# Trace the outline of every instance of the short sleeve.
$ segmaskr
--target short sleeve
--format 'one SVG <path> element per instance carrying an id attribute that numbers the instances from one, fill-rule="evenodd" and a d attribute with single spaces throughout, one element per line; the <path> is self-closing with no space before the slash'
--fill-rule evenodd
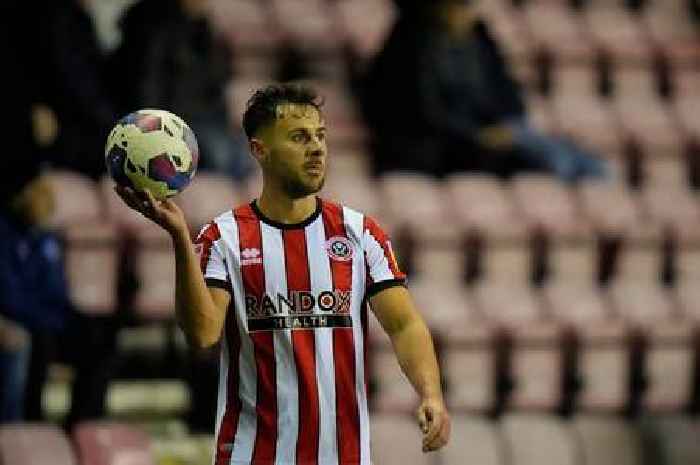
<path id="1" fill-rule="evenodd" d="M 365 217 L 363 227 L 363 234 L 362 241 L 367 268 L 367 295 L 371 296 L 384 289 L 395 286 L 405 284 L 406 276 L 400 269 L 396 260 L 389 237 L 375 221 L 369 217 Z"/>
<path id="2" fill-rule="evenodd" d="M 230 282 L 223 253 L 220 249 L 220 232 L 217 223 L 213 222 L 204 226 L 198 235 L 194 242 L 195 251 L 200 260 L 200 267 L 206 283 L 208 287 L 217 287 L 230 290 Z"/>

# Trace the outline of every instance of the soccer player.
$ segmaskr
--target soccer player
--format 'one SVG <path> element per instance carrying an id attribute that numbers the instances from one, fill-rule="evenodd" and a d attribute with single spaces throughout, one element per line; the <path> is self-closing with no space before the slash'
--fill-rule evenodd
<path id="1" fill-rule="evenodd" d="M 344 465 L 369 465 L 371 460 L 366 375 L 367 303 L 391 338 L 399 363 L 421 399 L 416 418 L 422 431 L 422 451 L 439 450 L 449 440 L 450 422 L 441 391 L 439 370 L 431 337 L 404 284 L 405 275 L 399 270 L 387 236 L 371 217 L 315 196 L 323 187 L 327 161 L 326 130 L 318 97 L 311 87 L 288 84 L 260 88 L 250 99 L 242 122 L 253 154 L 263 170 L 263 190 L 255 201 L 224 213 L 205 226 L 192 246 L 184 214 L 172 200 L 157 201 L 149 191 L 142 194 L 117 186 L 117 191 L 126 203 L 164 228 L 172 236 L 176 257 L 176 315 L 192 347 L 209 348 L 223 337 L 216 431 L 215 464 Z"/>

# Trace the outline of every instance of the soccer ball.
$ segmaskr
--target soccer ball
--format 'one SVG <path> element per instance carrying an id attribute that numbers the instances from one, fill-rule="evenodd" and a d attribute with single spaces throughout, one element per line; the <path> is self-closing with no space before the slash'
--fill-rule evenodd
<path id="1" fill-rule="evenodd" d="M 147 189 L 158 199 L 174 196 L 185 188 L 194 176 L 198 164 L 199 152 L 197 142 L 194 133 L 180 117 L 167 111 L 155 109 L 144 109 L 132 113 L 119 120 L 108 136 L 105 151 L 106 164 L 109 173 L 117 184 L 140 191 Z"/>

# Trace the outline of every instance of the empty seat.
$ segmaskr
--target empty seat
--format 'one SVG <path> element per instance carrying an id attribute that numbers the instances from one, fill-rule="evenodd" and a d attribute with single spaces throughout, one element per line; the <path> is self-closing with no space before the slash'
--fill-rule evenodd
<path id="1" fill-rule="evenodd" d="M 569 426 L 560 419 L 553 416 L 526 414 L 507 414 L 502 418 L 501 427 L 505 440 L 507 456 L 511 459 L 507 462 L 516 465 L 537 465 L 548 463 L 563 465 L 573 465 L 578 463 L 577 445 Z"/>
<path id="2" fill-rule="evenodd" d="M 458 282 L 437 278 L 431 275 L 424 276 L 410 281 L 409 288 L 417 307 L 428 325 L 438 334 L 446 334 L 453 327 L 460 324 L 468 316 L 467 303 L 467 294 L 465 288 Z"/>
<path id="3" fill-rule="evenodd" d="M 452 415 L 452 422 L 451 439 L 445 448 L 438 452 L 440 465 L 461 465 L 465 464 L 492 465 L 500 465 L 505 464 L 505 454 L 502 435 L 494 423 L 482 417 L 467 415 Z"/>
<path id="4" fill-rule="evenodd" d="M 337 176 L 328 176 L 322 194 L 323 197 L 349 207 L 357 210 L 367 215 L 375 217 L 381 213 L 382 205 L 377 192 L 377 188 L 375 183 L 371 182 L 369 178 L 364 177 L 350 178 L 341 178 Z M 384 228 L 389 228 L 390 225 L 380 216 L 378 219 Z"/>
<path id="5" fill-rule="evenodd" d="M 557 3 L 542 1 L 527 2 L 524 11 L 524 16 L 529 27 L 529 31 L 534 39 L 537 46 L 546 48 L 554 52 L 559 61 L 573 61 L 590 60 L 594 54 L 591 44 L 584 34 L 583 28 L 579 18 L 565 3 Z"/>
<path id="6" fill-rule="evenodd" d="M 583 238 L 590 237 L 590 230 L 588 225 L 578 212 L 572 193 L 562 182 L 549 176 L 534 175 L 520 175 L 514 178 L 512 183 L 514 199 L 526 223 L 531 230 L 542 230 L 547 234 L 555 238 Z"/>
<path id="7" fill-rule="evenodd" d="M 607 236 L 635 237 L 641 234 L 644 227 L 637 200 L 629 190 L 622 184 L 594 181 L 584 181 L 579 184 L 577 190 L 582 207 L 584 213 L 595 230 L 600 234 Z"/>
<path id="8" fill-rule="evenodd" d="M 281 38 L 280 32 L 272 26 L 271 17 L 267 2 L 261 2 L 254 0 L 215 0 L 210 3 L 210 18 L 215 28 L 231 42 L 238 57 L 241 53 L 260 52 L 274 48 Z"/>
<path id="9" fill-rule="evenodd" d="M 238 204 L 239 196 L 236 187 L 230 177 L 206 172 L 199 172 L 185 191 L 177 196 L 176 200 L 183 210 L 192 231 L 197 232 L 205 224 L 211 221 L 219 215 L 234 208 Z"/>
<path id="10" fill-rule="evenodd" d="M 388 465 L 404 465 L 408 464 L 423 465 L 429 465 L 434 464 L 434 458 L 432 454 L 425 454 L 421 451 L 422 435 L 416 421 L 413 416 L 398 414 L 375 414 L 372 419 L 371 430 L 372 434 L 371 443 L 372 461 L 377 464 Z"/>
<path id="11" fill-rule="evenodd" d="M 52 225 L 59 228 L 78 223 L 95 223 L 103 219 L 100 195 L 97 185 L 89 178 L 76 172 L 66 171 L 52 171 L 47 174 L 48 181 L 53 192 L 55 209 L 51 221 Z"/>
<path id="12" fill-rule="evenodd" d="M 141 228 L 147 227 L 152 223 L 146 218 L 126 205 L 114 190 L 115 183 L 110 177 L 104 177 L 100 182 L 100 189 L 104 203 L 108 221 L 114 224 L 121 230 L 129 234 L 133 234 Z"/>
<path id="13" fill-rule="evenodd" d="M 291 41 L 303 50 L 318 53 L 324 53 L 337 51 L 340 45 L 341 38 L 331 16 L 331 8 L 328 2 L 321 0 L 271 0 L 271 8 L 275 19 L 275 23 L 279 25 L 286 39 Z"/>
<path id="14" fill-rule="evenodd" d="M 619 150 L 621 141 L 618 131 L 617 121 L 609 103 L 589 94 L 565 93 L 557 92 L 553 100 L 553 112 L 560 128 L 564 133 L 569 135 L 579 142 L 600 152 L 613 152 Z M 566 78 L 559 77 L 558 82 Z M 577 111 L 570 111 L 573 107 Z"/>
<path id="15" fill-rule="evenodd" d="M 58 465 L 77 465 L 77 461 L 69 443 L 62 430 L 53 425 L 31 424 L 12 424 L 0 425 L 0 463 L 15 465 L 43 465 L 47 464 Z"/>
<path id="16" fill-rule="evenodd" d="M 84 422 L 75 427 L 73 434 L 82 463 L 93 465 L 120 465 L 124 464 L 135 465 L 155 465 L 156 461 L 151 450 L 150 439 L 145 433 L 133 426 L 124 424 L 104 422 Z"/>
<path id="17" fill-rule="evenodd" d="M 437 180 L 426 175 L 411 173 L 387 173 L 380 180 L 380 188 L 386 203 L 386 212 L 393 223 L 400 227 L 407 227 L 420 238 L 432 240 L 454 240 L 457 230 L 456 226 L 445 206 L 446 197 L 441 185 Z"/>
<path id="18" fill-rule="evenodd" d="M 614 416 L 578 415 L 572 420 L 572 426 L 578 438 L 584 459 L 583 463 L 601 465 L 637 465 L 642 463 L 643 454 L 641 440 L 634 426 L 622 419 Z"/>
<path id="19" fill-rule="evenodd" d="M 667 189 L 676 187 L 688 187 L 689 183 L 688 165 L 687 161 L 684 157 L 676 156 L 668 156 L 664 157 L 656 157 L 645 160 L 644 167 L 644 177 L 646 186 L 658 186 L 663 189 Z"/>
<path id="20" fill-rule="evenodd" d="M 392 2 L 387 0 L 341 0 L 336 3 L 340 24 L 344 31 L 344 35 L 355 54 L 365 61 L 371 59 L 381 48 L 388 33 L 395 19 L 396 13 Z"/>
<path id="21" fill-rule="evenodd" d="M 615 310 L 643 335 L 646 341 L 643 367 L 647 388 L 643 394 L 642 403 L 645 408 L 653 410 L 665 410 L 682 408 L 689 403 L 693 387 L 694 350 L 692 342 L 692 328 L 674 306 L 667 291 L 658 287 L 641 284 L 627 283 L 613 286 L 610 293 Z"/>
<path id="22" fill-rule="evenodd" d="M 650 186 L 643 191 L 642 201 L 651 222 L 660 228 L 672 232 L 680 242 L 697 242 L 700 237 L 700 211 L 695 194 L 682 186 L 677 187 L 667 186 Z"/>
<path id="23" fill-rule="evenodd" d="M 677 63 L 685 65 L 696 62 L 698 56 L 697 43 L 697 28 L 689 11 L 688 2 L 676 1 L 652 1 L 646 6 L 642 18 L 648 32 L 655 45 L 662 48 L 673 63 Z"/>
<path id="24" fill-rule="evenodd" d="M 88 314 L 100 315 L 109 314 L 116 310 L 117 302 L 117 285 L 119 258 L 119 253 L 116 229 L 111 225 L 97 223 L 71 226 L 67 228 L 64 235 L 66 244 L 65 259 L 66 273 L 71 301 L 79 311 Z"/>
<path id="25" fill-rule="evenodd" d="M 640 24 L 632 14 L 625 9 L 622 2 L 611 2 L 604 0 L 598 0 L 591 2 L 584 14 L 585 20 L 589 31 L 598 46 L 602 47 L 611 54 L 617 62 L 630 63 L 646 63 L 650 58 L 651 48 Z"/>
<path id="26" fill-rule="evenodd" d="M 176 280 L 175 257 L 172 247 L 172 242 L 167 233 L 158 226 L 153 225 L 139 230 L 137 238 L 134 262 L 134 271 L 139 284 L 133 300 L 133 308 L 136 315 L 145 319 L 167 319 L 174 317 L 175 305 L 175 292 Z"/>
<path id="27" fill-rule="evenodd" d="M 559 283 L 544 287 L 543 295 L 548 308 L 552 315 L 561 325 L 574 331 L 577 341 L 577 351 L 574 355 L 574 377 L 581 386 L 577 398 L 578 406 L 586 410 L 620 410 L 628 403 L 629 358 L 626 345 L 627 333 L 626 327 L 621 319 L 612 314 L 607 301 L 597 288 L 590 286 L 574 286 L 568 283 Z"/>
<path id="28" fill-rule="evenodd" d="M 514 387 L 508 402 L 517 408 L 536 408 L 547 409 L 556 407 L 561 403 L 562 397 L 561 386 L 562 360 L 560 348 L 560 331 L 554 320 L 548 319 L 542 310 L 539 298 L 529 288 L 485 282 L 473 289 L 475 306 L 488 323 L 505 331 L 512 343 L 513 352 L 510 356 L 510 374 Z"/>

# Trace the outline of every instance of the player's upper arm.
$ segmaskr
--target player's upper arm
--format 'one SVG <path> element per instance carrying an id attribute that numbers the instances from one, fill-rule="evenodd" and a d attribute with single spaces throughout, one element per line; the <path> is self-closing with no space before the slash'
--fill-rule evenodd
<path id="1" fill-rule="evenodd" d="M 216 307 L 219 311 L 223 318 L 225 318 L 225 315 L 228 308 L 231 300 L 231 296 L 230 291 L 223 289 L 219 287 L 214 287 L 208 286 L 209 292 Z"/>
<path id="2" fill-rule="evenodd" d="M 405 283 L 406 276 L 400 269 L 397 262 L 388 236 L 371 217 L 365 217 L 363 227 L 362 243 L 365 256 L 367 273 L 367 296 L 371 297 L 382 290 L 399 285 L 401 286 Z"/>
<path id="3" fill-rule="evenodd" d="M 416 309 L 412 299 L 407 289 L 402 286 L 397 286 L 385 289 L 372 296 L 369 301 L 372 310 L 380 323 L 389 336 L 396 334 L 410 324 L 416 321 L 422 321 L 422 318 Z"/>

